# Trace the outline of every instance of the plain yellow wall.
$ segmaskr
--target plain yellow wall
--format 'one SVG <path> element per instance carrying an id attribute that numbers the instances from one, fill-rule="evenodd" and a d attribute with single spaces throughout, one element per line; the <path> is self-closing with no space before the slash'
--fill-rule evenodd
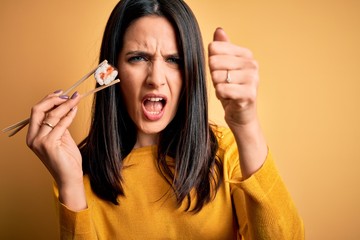
<path id="1" fill-rule="evenodd" d="M 360 111 L 360 45 L 360 2 L 355 0 L 276 1 L 243 1 L 187 0 L 197 16 L 202 29 L 205 45 L 211 40 L 214 29 L 219 26 L 223 27 L 233 41 L 251 49 L 260 64 L 261 83 L 259 97 L 259 112 L 263 128 L 281 173 L 305 223 L 307 239 L 360 239 L 359 219 L 360 211 Z M 104 25 L 111 10 L 117 1 L 84 0 L 68 1 L 23 0 L 11 1 L 1 0 L 0 5 L 0 55 L 1 81 L 0 108 L 1 112 L 0 129 L 27 117 L 31 106 L 49 92 L 68 87 L 96 64 Z M 25 130 L 12 138 L 7 138 L 5 134 L 0 134 L 0 239 L 57 239 L 58 233 L 51 187 L 52 179 L 41 163 L 25 145 Z M 81 103 L 79 113 L 71 130 L 77 142 L 84 136 L 88 122 L 88 115 L 91 104 L 89 99 Z M 222 110 L 210 87 L 209 94 L 211 98 L 210 112 L 211 120 L 224 125 Z M 81 92 L 90 89 L 94 83 L 80 87 Z"/>

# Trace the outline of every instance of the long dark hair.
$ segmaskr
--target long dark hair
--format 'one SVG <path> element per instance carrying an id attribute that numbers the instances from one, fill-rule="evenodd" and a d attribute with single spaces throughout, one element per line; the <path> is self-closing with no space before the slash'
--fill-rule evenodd
<path id="1" fill-rule="evenodd" d="M 204 52 L 201 34 L 195 17 L 190 9 L 183 0 L 122 0 L 116 6 L 110 16 L 104 33 L 100 55 L 100 62 L 106 59 L 116 67 L 118 63 L 118 57 L 123 45 L 123 37 L 127 29 L 133 22 L 142 17 L 152 15 L 165 17 L 175 29 L 179 51 L 181 55 L 183 83 L 177 112 L 174 118 L 164 130 L 159 134 L 158 151 L 158 166 L 160 172 L 173 189 L 179 206 L 186 199 L 188 200 L 187 211 L 198 211 L 214 198 L 221 181 L 222 165 L 216 155 L 218 144 L 216 137 L 208 120 L 208 107 L 206 85 L 206 77 Z M 118 85 L 99 92 L 95 97 L 92 114 L 92 121 L 88 137 L 79 145 L 83 158 L 83 170 L 89 177 L 93 191 L 101 198 L 118 205 L 117 197 L 125 195 L 122 185 L 122 174 L 123 160 L 132 150 L 136 141 L 137 131 L 136 127 L 130 118 L 123 103 L 120 89 Z M 191 190 L 196 192 L 196 204 L 190 209 L 192 199 L 190 195 Z M 171 157 L 174 161 L 174 165 L 169 167 L 165 156 Z"/>

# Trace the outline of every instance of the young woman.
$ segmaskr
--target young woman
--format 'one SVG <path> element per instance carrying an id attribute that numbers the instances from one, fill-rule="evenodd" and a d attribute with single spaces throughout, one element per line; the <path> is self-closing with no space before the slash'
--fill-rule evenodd
<path id="1" fill-rule="evenodd" d="M 205 61 L 201 35 L 195 17 L 183 0 L 122 0 L 115 7 L 107 23 L 101 48 L 100 61 L 106 59 L 119 69 L 120 84 L 97 93 L 95 97 L 90 132 L 78 148 L 67 130 L 76 114 L 76 107 L 80 99 L 77 93 L 69 98 L 58 92 L 49 95 L 33 108 L 26 143 L 39 157 L 55 179 L 59 211 L 61 238 L 68 239 L 303 239 L 303 225 L 294 205 L 275 167 L 259 125 L 256 109 L 256 97 L 258 81 L 258 67 L 249 50 L 232 44 L 222 29 L 215 29 L 214 40 L 209 46 L 209 66 L 216 93 L 225 110 L 225 119 L 230 129 L 209 125 L 205 73 Z"/>

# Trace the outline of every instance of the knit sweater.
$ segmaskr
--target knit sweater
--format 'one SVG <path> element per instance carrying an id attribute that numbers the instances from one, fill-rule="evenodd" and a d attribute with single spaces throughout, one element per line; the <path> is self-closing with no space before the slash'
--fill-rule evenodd
<path id="1" fill-rule="evenodd" d="M 283 182 L 269 152 L 263 166 L 249 178 L 242 180 L 237 147 L 233 135 L 229 129 L 219 128 L 217 134 L 219 145 L 217 155 L 223 163 L 223 181 L 213 201 L 204 206 L 200 212 L 196 213 L 183 211 L 187 205 L 186 200 L 179 208 L 172 189 L 159 172 L 156 161 L 157 146 L 152 146 L 135 149 L 124 159 L 123 177 L 125 197 L 118 197 L 119 206 L 98 198 L 91 189 L 90 182 L 88 176 L 84 175 L 84 183 L 88 205 L 87 209 L 77 212 L 72 211 L 57 200 L 57 204 L 60 221 L 60 227 L 61 239 L 187 239 L 205 240 L 238 239 L 274 239 L 279 240 L 304 239 L 303 223 Z M 58 197 L 58 191 L 55 185 L 55 196 Z"/>

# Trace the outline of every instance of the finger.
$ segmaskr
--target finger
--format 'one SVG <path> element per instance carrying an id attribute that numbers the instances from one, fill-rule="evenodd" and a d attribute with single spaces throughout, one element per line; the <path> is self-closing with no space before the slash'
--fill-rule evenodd
<path id="1" fill-rule="evenodd" d="M 209 56 L 216 55 L 232 55 L 240 57 L 251 58 L 253 58 L 253 53 L 247 48 L 232 44 L 233 43 L 228 42 L 224 42 L 214 41 L 209 44 L 208 49 Z"/>
<path id="2" fill-rule="evenodd" d="M 75 92 L 71 98 L 67 101 L 48 112 L 47 112 L 45 120 L 57 124 L 61 118 L 67 114 L 71 109 L 77 105 L 81 98 L 77 92 Z"/>
<path id="3" fill-rule="evenodd" d="M 48 138 L 51 142 L 51 140 L 56 140 L 60 138 L 66 133 L 67 133 L 67 129 L 69 128 L 75 117 L 77 112 L 77 106 L 75 106 L 68 112 L 66 116 L 65 116 L 59 121 L 54 129 L 48 134 Z"/>
<path id="4" fill-rule="evenodd" d="M 245 70 L 216 70 L 211 72 L 212 81 L 214 85 L 214 86 L 221 83 L 228 83 L 226 79 L 229 77 L 232 84 L 244 84 L 253 83 L 251 82 L 257 83 L 259 80 L 259 78 L 257 70 L 253 69 L 247 69 Z"/>
<path id="5" fill-rule="evenodd" d="M 42 137 L 48 134 L 57 127 L 57 126 L 61 119 L 67 115 L 79 102 L 81 98 L 80 97 L 78 93 L 76 92 L 69 100 L 63 103 L 47 113 L 45 118 L 41 122 L 41 126 L 39 130 L 38 135 L 40 137 Z M 48 124 L 43 124 L 43 121 L 53 126 L 53 127 L 46 125 Z"/>
<path id="6" fill-rule="evenodd" d="M 50 94 L 42 100 L 32 108 L 30 117 L 29 128 L 27 135 L 27 139 L 28 145 L 37 133 L 39 130 L 41 126 L 41 124 L 47 112 L 54 108 L 55 107 L 67 101 L 67 99 L 59 94 Z"/>
<path id="7" fill-rule="evenodd" d="M 249 49 L 245 48 L 235 45 L 230 42 L 230 39 L 226 33 L 222 28 L 217 28 L 214 33 L 213 40 L 213 42 L 209 44 L 209 56 L 214 55 L 233 55 L 243 57 L 252 58 L 253 54 L 252 53 Z"/>
<path id="8" fill-rule="evenodd" d="M 222 28 L 218 27 L 215 31 L 214 33 L 213 40 L 215 41 L 230 42 L 230 40 L 226 33 Z"/>
<path id="9" fill-rule="evenodd" d="M 219 70 L 226 70 L 230 69 L 232 70 L 251 69 L 256 69 L 258 68 L 258 64 L 254 59 L 250 58 L 236 57 L 237 56 L 227 55 L 215 55 L 209 57 L 209 65 L 210 71 Z"/>
<path id="10" fill-rule="evenodd" d="M 257 94 L 257 87 L 255 87 L 251 85 L 245 85 L 233 84 L 223 83 L 225 84 L 220 84 L 216 85 L 215 90 L 216 88 L 216 96 L 221 100 L 236 100 L 241 103 L 244 102 L 255 102 Z"/>

